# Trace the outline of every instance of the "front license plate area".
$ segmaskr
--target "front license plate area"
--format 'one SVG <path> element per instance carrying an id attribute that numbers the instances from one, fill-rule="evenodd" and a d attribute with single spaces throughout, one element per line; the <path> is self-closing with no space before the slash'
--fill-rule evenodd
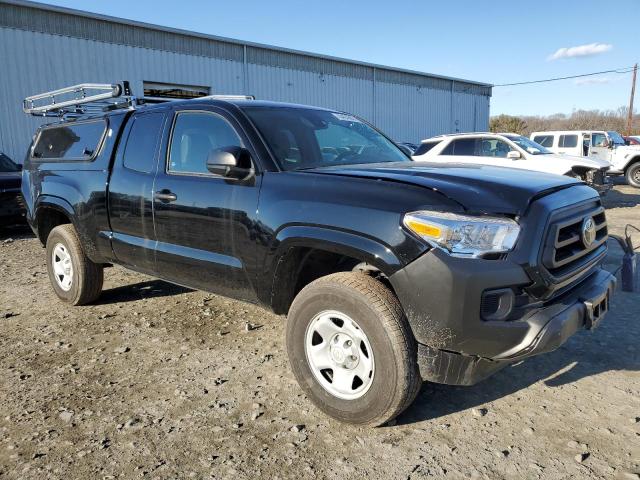
<path id="1" fill-rule="evenodd" d="M 608 289 L 600 296 L 583 302 L 585 306 L 585 327 L 588 329 L 593 329 L 597 327 L 609 310 L 609 300 L 610 298 L 609 291 Z"/>

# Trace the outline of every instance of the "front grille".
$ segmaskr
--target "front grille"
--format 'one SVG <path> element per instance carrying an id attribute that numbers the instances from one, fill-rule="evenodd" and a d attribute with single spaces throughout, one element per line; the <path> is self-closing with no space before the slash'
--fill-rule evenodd
<path id="1" fill-rule="evenodd" d="M 550 227 L 543 258 L 543 265 L 553 277 L 564 279 L 580 272 L 592 263 L 596 259 L 602 256 L 606 249 L 606 243 L 608 236 L 608 231 L 604 208 L 599 205 L 594 208 L 593 206 L 568 215 L 554 222 Z M 595 238 L 592 243 L 586 245 L 583 236 L 583 225 L 587 219 L 592 219 L 595 225 Z"/>
<path id="2" fill-rule="evenodd" d="M 609 167 L 605 167 L 605 168 L 598 170 L 593 173 L 593 180 L 592 180 L 595 185 L 604 185 L 606 182 L 606 173 Z"/>

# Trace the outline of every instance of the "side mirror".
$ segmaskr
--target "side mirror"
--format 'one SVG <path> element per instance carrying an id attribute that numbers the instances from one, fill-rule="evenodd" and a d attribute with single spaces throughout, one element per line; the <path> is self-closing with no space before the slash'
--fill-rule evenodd
<path id="1" fill-rule="evenodd" d="M 507 153 L 507 158 L 511 160 L 517 160 L 522 158 L 522 156 L 520 152 L 515 150 L 512 150 Z"/>
<path id="2" fill-rule="evenodd" d="M 250 153 L 247 149 L 236 146 L 229 146 L 212 150 L 208 155 L 206 167 L 209 172 L 228 178 L 243 179 L 247 177 L 253 172 Z"/>

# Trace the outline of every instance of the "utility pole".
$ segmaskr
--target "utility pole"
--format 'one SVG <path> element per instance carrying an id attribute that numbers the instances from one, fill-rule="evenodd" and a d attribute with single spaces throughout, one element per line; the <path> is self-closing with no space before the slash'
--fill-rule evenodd
<path id="1" fill-rule="evenodd" d="M 636 80 L 638 65 L 636 62 L 633 70 L 631 91 L 627 121 L 627 125 L 626 132 L 628 136 L 632 134 L 633 109 Z"/>

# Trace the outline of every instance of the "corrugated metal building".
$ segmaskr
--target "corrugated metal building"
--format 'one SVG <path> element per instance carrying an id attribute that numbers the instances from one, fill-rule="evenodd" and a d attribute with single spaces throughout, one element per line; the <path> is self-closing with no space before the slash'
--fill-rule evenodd
<path id="1" fill-rule="evenodd" d="M 488 130 L 491 85 L 246 42 L 174 29 L 21 0 L 1 0 L 0 8 L 0 150 L 21 161 L 38 120 L 22 114 L 21 101 L 26 96 L 79 83 L 108 83 L 129 79 L 134 94 L 139 95 L 147 89 L 160 88 L 208 93 L 249 94 L 261 99 L 292 102 L 327 107 L 351 112 L 368 120 L 398 141 L 416 141 L 436 134 Z"/>

